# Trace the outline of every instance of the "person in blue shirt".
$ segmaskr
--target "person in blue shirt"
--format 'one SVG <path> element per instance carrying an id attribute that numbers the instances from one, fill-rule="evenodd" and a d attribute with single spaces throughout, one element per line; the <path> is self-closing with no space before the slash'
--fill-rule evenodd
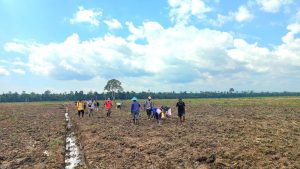
<path id="1" fill-rule="evenodd" d="M 162 119 L 161 120 L 162 115 L 161 117 L 162 110 L 158 107 L 153 107 L 152 110 L 153 116 L 157 121 L 157 122 L 160 126 Z"/>
<path id="2" fill-rule="evenodd" d="M 131 112 L 133 120 L 134 125 L 135 124 L 139 124 L 138 123 L 140 108 L 140 104 L 141 103 L 137 102 L 137 98 L 135 97 L 134 97 L 130 100 L 134 101 L 131 103 Z"/>

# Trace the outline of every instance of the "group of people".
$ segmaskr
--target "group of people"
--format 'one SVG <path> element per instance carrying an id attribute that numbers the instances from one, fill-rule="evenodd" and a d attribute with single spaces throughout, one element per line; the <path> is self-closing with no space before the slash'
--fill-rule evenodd
<path id="1" fill-rule="evenodd" d="M 88 113 L 89 117 L 93 116 L 95 110 L 98 111 L 100 110 L 100 105 L 99 101 L 95 101 L 93 98 L 87 101 L 83 99 L 78 100 L 75 104 L 78 112 L 78 116 L 79 118 L 81 117 L 83 118 L 86 111 Z M 109 118 L 111 113 L 112 102 L 110 98 L 109 98 L 105 101 L 104 106 L 106 109 L 106 114 Z"/>
<path id="2" fill-rule="evenodd" d="M 146 112 L 147 116 L 149 120 L 153 119 L 157 119 L 157 123 L 161 124 L 163 119 L 170 117 L 172 113 L 171 108 L 172 107 L 161 105 L 163 106 L 159 106 L 155 107 L 152 101 L 152 99 L 150 95 L 144 102 L 143 107 Z M 89 117 L 94 116 L 94 110 L 99 111 L 100 105 L 98 101 L 95 101 L 93 98 L 87 101 L 83 99 L 80 99 L 80 100 L 76 102 L 76 107 L 78 112 L 78 116 L 79 118 L 83 118 L 86 111 L 88 113 Z M 130 100 L 132 100 L 130 111 L 131 111 L 132 119 L 134 124 L 138 124 L 140 113 L 141 104 L 138 102 L 136 97 L 134 97 Z M 176 104 L 176 106 L 178 111 L 178 115 L 180 123 L 183 123 L 185 120 L 185 104 L 182 99 L 181 97 Z M 106 116 L 109 117 L 111 116 L 113 103 L 111 99 L 109 98 L 105 101 L 104 106 L 105 110 L 106 108 Z M 121 109 L 122 105 L 122 101 L 117 103 L 117 108 Z"/>
<path id="3" fill-rule="evenodd" d="M 168 106 L 164 106 L 164 105 L 156 107 L 153 104 L 151 96 L 150 95 L 144 103 L 144 109 L 146 112 L 147 116 L 149 120 L 154 119 L 156 119 L 159 124 L 161 124 L 162 120 L 162 119 L 167 118 L 171 116 L 171 108 Z M 132 98 L 131 109 L 132 119 L 134 124 L 138 124 L 138 122 L 140 114 L 140 108 L 141 106 L 136 97 L 134 97 Z M 178 103 L 177 101 L 176 106 L 178 110 L 178 116 L 181 124 L 182 123 L 185 121 L 185 104 L 182 99 L 183 98 L 179 98 Z"/>
<path id="4" fill-rule="evenodd" d="M 78 100 L 80 101 L 75 102 L 76 108 L 77 106 L 78 116 L 80 117 L 84 117 L 85 112 L 87 105 L 90 101 L 87 101 L 83 99 Z M 90 108 L 89 112 L 92 112 L 90 113 L 89 114 L 90 117 L 94 110 L 94 107 L 96 106 L 92 105 L 94 106 Z"/>

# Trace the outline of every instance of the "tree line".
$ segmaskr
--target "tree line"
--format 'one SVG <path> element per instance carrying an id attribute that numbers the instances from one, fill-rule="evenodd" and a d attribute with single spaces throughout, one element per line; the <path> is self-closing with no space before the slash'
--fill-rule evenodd
<path id="1" fill-rule="evenodd" d="M 92 92 L 85 93 L 82 91 L 70 91 L 69 93 L 63 92 L 65 93 L 52 93 L 49 89 L 43 93 L 33 93 L 35 92 L 27 93 L 24 90 L 22 93 L 14 92 L 10 92 L 4 93 L 0 95 L 0 102 L 25 102 L 48 101 L 75 101 L 81 99 L 89 99 L 93 98 L 99 100 L 104 100 L 108 98 L 113 96 L 117 100 L 125 100 L 130 99 L 135 96 L 139 99 L 146 99 L 149 95 L 155 99 L 177 99 L 181 97 L 185 99 L 188 98 L 231 98 L 252 97 L 263 97 L 286 96 L 300 96 L 300 92 L 258 92 L 248 91 L 236 92 L 238 91 L 233 92 L 232 90 L 220 92 L 221 91 L 212 91 L 190 92 L 185 91 L 181 92 L 149 92 L 143 91 L 145 92 L 123 91 L 114 91 L 98 93 L 99 92 Z"/>

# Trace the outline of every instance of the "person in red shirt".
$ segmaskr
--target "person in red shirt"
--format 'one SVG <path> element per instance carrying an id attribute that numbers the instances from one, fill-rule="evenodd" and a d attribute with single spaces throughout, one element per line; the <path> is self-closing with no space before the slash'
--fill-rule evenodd
<path id="1" fill-rule="evenodd" d="M 105 102 L 104 105 L 107 112 L 107 117 L 110 117 L 111 112 L 111 108 L 113 104 L 112 105 L 112 101 L 109 97 Z"/>

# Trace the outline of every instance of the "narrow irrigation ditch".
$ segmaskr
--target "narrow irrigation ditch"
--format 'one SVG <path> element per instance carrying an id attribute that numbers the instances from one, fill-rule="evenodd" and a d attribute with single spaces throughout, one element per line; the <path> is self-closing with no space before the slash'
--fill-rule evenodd
<path id="1" fill-rule="evenodd" d="M 69 116 L 69 112 L 67 106 L 65 109 L 66 133 L 65 146 L 65 169 L 73 169 L 80 166 L 83 168 L 86 168 L 84 157 L 84 156 L 81 150 L 80 149 L 79 143 L 77 141 L 75 133 L 75 128 L 73 125 Z"/>

